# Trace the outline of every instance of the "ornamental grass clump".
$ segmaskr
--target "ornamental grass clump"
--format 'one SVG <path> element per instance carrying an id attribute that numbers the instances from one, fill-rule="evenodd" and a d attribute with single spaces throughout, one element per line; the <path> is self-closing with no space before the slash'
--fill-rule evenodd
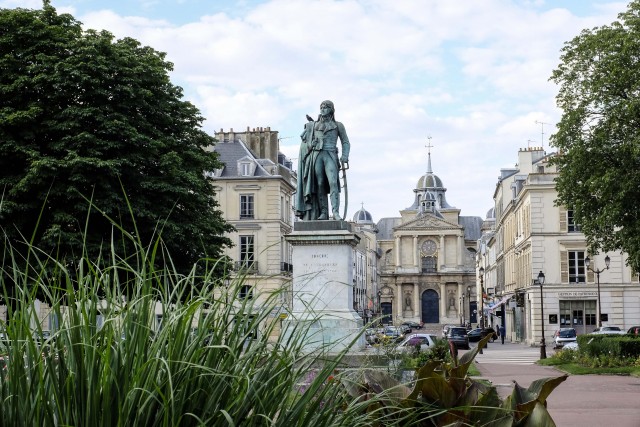
<path id="1" fill-rule="evenodd" d="M 282 321 L 272 314 L 282 309 L 282 294 L 278 291 L 247 296 L 244 277 L 227 281 L 215 274 L 221 267 L 212 262 L 203 269 L 207 274 L 181 275 L 173 271 L 154 268 L 156 255 L 170 259 L 159 243 L 148 248 L 140 246 L 136 254 L 108 265 L 82 257 L 71 263 L 62 263 L 30 247 L 28 260 L 17 260 L 5 239 L 0 287 L 6 312 L 0 327 L 0 425 L 77 426 L 141 426 L 250 425 L 325 426 L 342 425 L 351 399 L 342 387 L 328 386 L 342 355 L 324 361 L 304 351 L 306 332 L 302 326 L 293 326 L 289 334 L 274 334 Z M 347 418 L 352 425 L 358 425 L 368 414 L 355 414 Z M 52 328 L 40 324 L 43 310 Z M 34 299 L 35 294 L 46 295 L 47 303 Z"/>

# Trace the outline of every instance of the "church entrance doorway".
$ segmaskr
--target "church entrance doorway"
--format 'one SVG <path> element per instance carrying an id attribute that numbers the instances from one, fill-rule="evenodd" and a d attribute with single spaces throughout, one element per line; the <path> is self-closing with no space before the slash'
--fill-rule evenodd
<path id="1" fill-rule="evenodd" d="M 392 307 L 392 303 L 390 302 L 384 302 L 382 303 L 381 303 L 382 323 L 385 324 L 392 324 L 393 322 Z"/>
<path id="2" fill-rule="evenodd" d="M 421 320 L 425 323 L 439 323 L 439 298 L 437 292 L 433 290 L 427 290 L 422 294 L 421 301 L 421 309 L 422 307 Z"/>
<path id="3" fill-rule="evenodd" d="M 474 324 L 478 323 L 477 316 L 477 303 L 478 302 L 475 301 L 471 302 L 469 307 L 470 311 L 470 318 L 469 322 L 472 324 Z"/>

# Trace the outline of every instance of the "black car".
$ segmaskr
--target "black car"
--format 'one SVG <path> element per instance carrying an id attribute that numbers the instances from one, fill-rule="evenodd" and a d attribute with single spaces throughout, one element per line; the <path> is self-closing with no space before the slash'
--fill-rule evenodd
<path id="1" fill-rule="evenodd" d="M 475 342 L 479 341 L 486 336 L 489 335 L 491 336 L 489 342 L 493 342 L 497 337 L 496 332 L 492 328 L 486 327 L 488 328 L 475 328 L 468 332 L 468 338 L 470 342 Z"/>
<path id="2" fill-rule="evenodd" d="M 468 349 L 470 348 L 469 343 L 469 338 L 467 334 L 467 331 L 465 327 L 452 327 L 448 329 L 447 338 L 450 343 L 454 344 L 456 348 Z"/>
<path id="3" fill-rule="evenodd" d="M 419 323 L 412 321 L 406 321 L 401 324 L 408 327 L 412 330 L 421 329 L 422 327 L 423 326 Z"/>

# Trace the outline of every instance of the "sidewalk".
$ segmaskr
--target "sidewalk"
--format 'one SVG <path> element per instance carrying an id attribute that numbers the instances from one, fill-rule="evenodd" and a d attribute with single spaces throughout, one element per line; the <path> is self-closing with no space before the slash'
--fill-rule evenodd
<path id="1" fill-rule="evenodd" d="M 553 391 L 547 401 L 547 407 L 553 419 L 558 427 L 587 427 L 612 426 L 621 427 L 640 427 L 640 378 L 627 376 L 603 375 L 572 375 Z M 513 388 L 513 381 L 517 381 L 520 386 L 527 387 L 536 379 L 560 376 L 564 373 L 552 367 L 540 366 L 536 364 L 522 365 L 503 363 L 492 363 L 485 357 L 483 362 L 476 364 L 481 373 L 481 377 L 490 381 L 495 385 L 499 394 L 503 397 L 510 394 Z M 532 348 L 519 344 L 504 343 L 504 351 L 534 351 L 539 352 L 539 348 Z M 495 353 L 498 358 L 502 345 L 494 345 L 490 352 L 484 352 L 485 355 Z M 513 346 L 520 346 L 519 350 Z"/>

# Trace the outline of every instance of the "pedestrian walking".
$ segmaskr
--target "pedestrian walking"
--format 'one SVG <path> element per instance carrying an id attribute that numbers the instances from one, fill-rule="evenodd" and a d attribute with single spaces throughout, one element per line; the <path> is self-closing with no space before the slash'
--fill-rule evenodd
<path id="1" fill-rule="evenodd" d="M 505 337 L 505 333 L 506 333 L 505 329 L 503 325 L 502 324 L 499 328 L 500 333 L 501 343 L 504 344 Z"/>

